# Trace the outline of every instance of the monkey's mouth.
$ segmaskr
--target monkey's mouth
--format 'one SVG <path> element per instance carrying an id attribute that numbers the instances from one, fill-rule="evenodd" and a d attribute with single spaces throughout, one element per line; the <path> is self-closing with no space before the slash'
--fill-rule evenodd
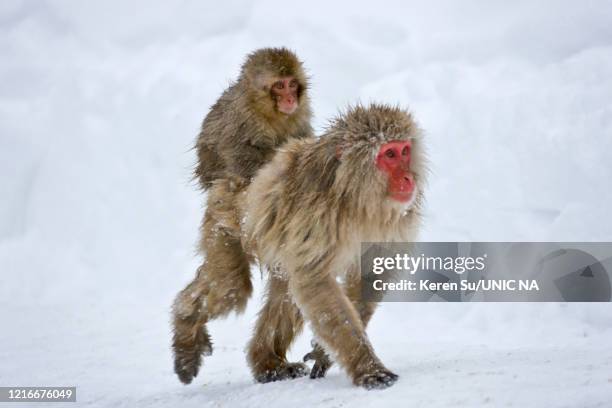
<path id="1" fill-rule="evenodd" d="M 289 115 L 293 114 L 297 109 L 297 104 L 293 104 L 289 105 L 290 104 L 285 105 L 281 104 L 278 107 L 278 111 L 284 114 Z"/>
<path id="2" fill-rule="evenodd" d="M 392 198 L 392 201 L 396 203 L 404 210 L 409 209 L 415 204 L 417 196 L 417 188 L 415 184 L 414 190 L 409 193 L 406 194 L 401 197 Z"/>
<path id="3" fill-rule="evenodd" d="M 401 203 L 408 203 L 413 197 L 413 192 L 411 191 L 409 192 L 396 192 L 391 194 L 390 196 L 392 199 Z"/>
<path id="4" fill-rule="evenodd" d="M 389 192 L 390 198 L 401 203 L 405 204 L 411 202 L 414 198 L 415 194 L 416 186 L 413 175 L 409 173 L 403 176 L 402 176 L 398 183 L 392 185 Z"/>

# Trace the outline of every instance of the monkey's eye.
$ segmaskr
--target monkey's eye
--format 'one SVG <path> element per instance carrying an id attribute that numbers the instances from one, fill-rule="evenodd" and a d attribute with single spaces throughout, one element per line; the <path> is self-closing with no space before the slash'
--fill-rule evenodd
<path id="1" fill-rule="evenodd" d="M 408 146 L 405 146 L 402 150 L 402 156 L 404 156 L 408 155 L 409 151 L 409 150 Z"/>
<path id="2" fill-rule="evenodd" d="M 389 158 L 393 158 L 395 157 L 395 153 L 393 149 L 390 149 L 385 152 L 385 156 Z"/>
<path id="3" fill-rule="evenodd" d="M 295 88 L 299 85 L 298 84 L 297 80 L 293 79 L 294 80 L 291 80 L 289 85 L 291 88 Z"/>
<path id="4" fill-rule="evenodd" d="M 283 81 L 278 81 L 274 83 L 273 86 L 276 89 L 282 89 L 284 88 L 284 84 Z"/>

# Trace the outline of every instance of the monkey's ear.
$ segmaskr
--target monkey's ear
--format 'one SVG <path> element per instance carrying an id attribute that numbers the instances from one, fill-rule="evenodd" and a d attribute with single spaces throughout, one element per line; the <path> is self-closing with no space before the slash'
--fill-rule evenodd
<path id="1" fill-rule="evenodd" d="M 258 72 L 250 74 L 250 82 L 255 89 L 259 91 L 269 91 L 274 78 L 269 73 L 265 72 Z"/>
<path id="2" fill-rule="evenodd" d="M 343 146 L 339 145 L 338 144 L 335 148 L 335 155 L 336 159 L 341 160 L 344 150 Z"/>

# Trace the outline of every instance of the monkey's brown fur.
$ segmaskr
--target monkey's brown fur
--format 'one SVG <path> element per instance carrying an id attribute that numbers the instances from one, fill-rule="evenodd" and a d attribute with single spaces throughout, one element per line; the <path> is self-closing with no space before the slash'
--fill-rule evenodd
<path id="1" fill-rule="evenodd" d="M 261 170 L 249 186 L 226 179 L 214 183 L 209 193 L 209 205 L 215 205 L 214 217 L 204 221 L 204 233 L 226 234 L 242 242 L 247 251 L 270 271 L 265 304 L 261 312 L 248 348 L 248 360 L 256 380 L 263 382 L 300 376 L 307 370 L 303 364 L 286 362 L 286 351 L 303 326 L 303 318 L 309 322 L 318 340 L 346 370 L 355 384 L 370 388 L 390 386 L 398 377 L 385 368 L 376 356 L 365 332 L 365 326 L 374 311 L 374 304 L 361 301 L 359 286 L 359 259 L 361 242 L 384 241 L 413 241 L 419 224 L 424 165 L 419 131 L 410 114 L 400 109 L 381 105 L 352 108 L 335 120 L 322 137 L 291 141 L 277 152 L 272 161 Z M 199 366 L 200 354 L 211 349 L 205 322 L 209 319 L 226 313 L 234 308 L 242 308 L 251 290 L 250 281 L 236 280 L 237 270 L 247 269 L 250 259 L 244 258 L 239 261 L 226 251 L 208 252 L 207 261 L 196 278 L 178 297 L 175 304 L 175 338 L 187 340 L 175 342 L 177 372 L 182 380 L 193 378 Z M 412 140 L 412 169 L 416 187 L 414 201 L 407 206 L 387 198 L 387 176 L 375 167 L 374 160 L 381 145 L 392 140 Z M 323 376 L 331 363 L 319 344 L 309 356 L 317 360 L 319 376 Z M 337 282 L 338 276 L 346 278 L 346 287 L 342 288 Z"/>
<path id="2" fill-rule="evenodd" d="M 257 170 L 270 159 L 277 148 L 289 139 L 312 136 L 310 103 L 307 94 L 308 82 L 301 63 L 295 54 L 284 48 L 266 48 L 255 51 L 247 57 L 237 81 L 230 86 L 213 106 L 203 122 L 196 146 L 198 159 L 195 175 L 203 189 L 211 188 L 216 183 L 228 188 L 230 192 L 222 194 L 212 192 L 208 195 L 206 212 L 202 223 L 200 249 L 206 256 L 206 260 L 198 269 L 196 279 L 179 294 L 174 309 L 174 332 L 173 345 L 175 356 L 175 370 L 183 383 L 188 383 L 197 375 L 203 354 L 212 354 L 212 344 L 205 325 L 207 321 L 227 314 L 232 311 L 243 311 L 252 290 L 249 264 L 251 260 L 243 250 L 237 225 L 225 225 L 223 220 L 231 219 L 239 203 L 234 200 L 234 192 L 244 190 Z M 292 76 L 298 81 L 298 107 L 290 116 L 279 111 L 269 88 L 278 78 Z"/>
<path id="3" fill-rule="evenodd" d="M 198 159 L 195 175 L 203 189 L 211 188 L 213 180 L 235 176 L 250 180 L 259 168 L 270 160 L 276 148 L 291 138 L 303 138 L 312 135 L 310 102 L 307 95 L 308 80 L 304 72 L 302 64 L 294 53 L 284 48 L 264 48 L 254 52 L 247 57 L 237 81 L 229 86 L 213 106 L 204 120 L 196 144 Z M 290 116 L 278 111 L 275 100 L 270 96 L 271 86 L 277 78 L 291 76 L 298 80 L 298 108 Z"/>

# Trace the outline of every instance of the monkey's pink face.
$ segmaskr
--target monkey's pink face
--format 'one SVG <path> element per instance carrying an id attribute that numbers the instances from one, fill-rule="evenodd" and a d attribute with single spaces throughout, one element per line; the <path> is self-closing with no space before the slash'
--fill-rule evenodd
<path id="1" fill-rule="evenodd" d="M 271 94 L 276 103 L 276 106 L 279 112 L 289 115 L 295 112 L 298 107 L 298 96 L 299 84 L 296 78 L 290 77 L 283 77 L 274 82 L 271 87 Z"/>
<path id="2" fill-rule="evenodd" d="M 376 158 L 376 166 L 388 176 L 388 183 L 387 190 L 390 198 L 401 203 L 407 203 L 412 200 L 415 192 L 415 185 L 414 176 L 410 169 L 412 144 L 411 141 L 391 141 L 381 146 Z"/>

